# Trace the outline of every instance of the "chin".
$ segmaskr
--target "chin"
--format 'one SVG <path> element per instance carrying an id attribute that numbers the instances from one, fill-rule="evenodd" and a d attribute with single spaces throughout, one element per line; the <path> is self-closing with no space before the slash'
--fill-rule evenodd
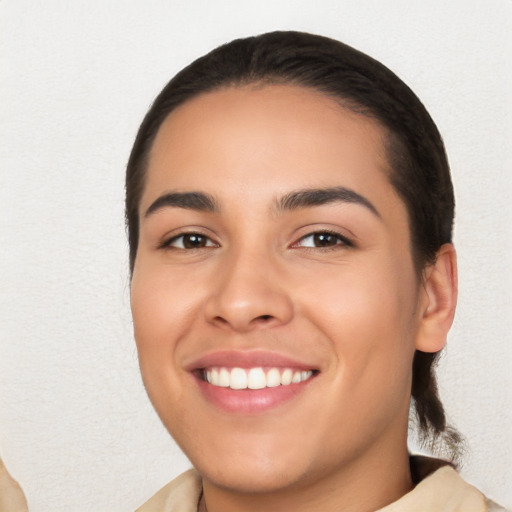
<path id="1" fill-rule="evenodd" d="M 305 462 L 311 458 L 305 457 L 304 450 L 298 449 L 296 444 L 289 446 L 279 435 L 272 439 L 263 439 L 259 435 L 251 439 L 246 436 L 242 439 L 235 439 L 226 437 L 221 440 L 218 435 L 215 440 L 208 444 L 211 448 L 194 450 L 195 453 L 187 453 L 189 458 L 202 477 L 216 486 L 242 493 L 269 493 L 288 488 L 302 480 L 311 466 Z"/>
<path id="2" fill-rule="evenodd" d="M 257 493 L 262 494 L 271 493 L 292 487 L 297 482 L 302 480 L 302 475 L 295 471 L 292 472 L 290 468 L 277 467 L 274 461 L 269 461 L 269 465 L 263 466 L 257 464 L 241 462 L 240 465 L 222 468 L 212 468 L 207 465 L 204 469 L 200 466 L 196 467 L 203 478 L 218 487 L 241 493 Z"/>

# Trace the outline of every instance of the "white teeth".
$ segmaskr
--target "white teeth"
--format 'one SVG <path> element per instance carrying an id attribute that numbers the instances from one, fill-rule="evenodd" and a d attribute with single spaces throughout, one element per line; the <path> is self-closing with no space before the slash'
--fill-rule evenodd
<path id="1" fill-rule="evenodd" d="M 282 373 L 281 378 L 281 384 L 283 385 L 287 385 L 291 384 L 293 375 L 293 373 L 291 369 L 287 369 Z"/>
<path id="2" fill-rule="evenodd" d="M 281 383 L 281 376 L 279 370 L 275 368 L 273 368 L 267 372 L 266 379 L 266 386 L 269 387 L 276 387 L 280 385 Z"/>
<path id="3" fill-rule="evenodd" d="M 227 370 L 226 368 L 221 368 L 220 372 L 219 373 L 219 380 L 217 385 L 221 387 L 229 387 L 230 385 L 230 374 Z"/>
<path id="4" fill-rule="evenodd" d="M 235 390 L 242 389 L 247 389 L 247 380 L 248 382 L 247 374 L 244 369 L 238 368 L 232 368 L 230 375 L 230 385 L 229 383 L 230 388 Z"/>
<path id="5" fill-rule="evenodd" d="M 301 374 L 301 381 L 303 381 L 309 379 L 312 375 L 312 371 L 308 370 L 309 371 L 302 371 Z"/>
<path id="6" fill-rule="evenodd" d="M 231 369 L 223 367 L 216 367 L 203 370 L 203 374 L 206 381 L 215 386 L 222 387 L 228 387 L 235 390 L 251 389 L 255 390 L 267 387 L 276 387 L 281 385 L 285 386 L 302 382 L 307 380 L 313 376 L 312 370 L 304 371 L 293 370 L 289 368 L 282 369 L 272 368 L 266 371 L 260 367 L 245 369 L 236 367 Z"/>
<path id="7" fill-rule="evenodd" d="M 266 387 L 266 376 L 262 368 L 251 368 L 248 374 L 248 383 L 247 387 L 250 389 L 262 389 Z"/>

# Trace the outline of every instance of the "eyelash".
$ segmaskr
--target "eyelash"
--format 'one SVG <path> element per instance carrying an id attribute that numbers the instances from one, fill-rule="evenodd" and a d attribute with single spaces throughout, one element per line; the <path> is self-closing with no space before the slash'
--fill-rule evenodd
<path id="1" fill-rule="evenodd" d="M 303 248 L 309 250 L 319 249 L 323 251 L 338 250 L 344 248 L 350 248 L 355 246 L 352 240 L 335 231 L 327 230 L 320 230 L 309 233 L 301 238 L 290 247 L 295 248 Z M 172 237 L 169 239 L 163 241 L 158 247 L 159 249 L 174 250 L 182 250 L 187 251 L 201 249 L 206 249 L 220 246 L 215 242 L 213 242 L 211 238 L 200 232 L 186 232 Z M 314 238 L 322 235 L 331 237 L 335 237 L 336 241 L 335 245 L 319 246 L 301 246 L 300 244 L 309 238 L 315 239 Z M 186 241 L 185 243 L 186 237 L 193 237 L 195 236 L 205 240 L 206 245 L 198 247 L 185 247 Z M 173 245 L 175 243 L 181 239 L 181 248 Z"/>
<path id="2" fill-rule="evenodd" d="M 209 248 L 218 246 L 219 245 L 212 241 L 210 237 L 200 232 L 187 232 L 174 236 L 169 239 L 163 241 L 158 247 L 159 249 L 176 250 L 193 250 Z M 186 237 L 195 237 L 193 236 L 199 237 L 206 240 L 207 245 L 200 247 L 190 247 L 188 248 L 184 246 Z M 172 244 L 176 242 L 181 239 L 182 241 L 182 247 L 177 247 Z"/>
<path id="3" fill-rule="evenodd" d="M 296 242 L 291 246 L 294 248 L 301 247 L 299 244 L 309 238 L 312 238 L 323 235 L 327 235 L 330 237 L 335 237 L 336 241 L 335 245 L 321 246 L 301 246 L 304 248 L 310 250 L 314 250 L 319 249 L 325 251 L 335 250 L 339 250 L 345 248 L 350 248 L 355 247 L 354 242 L 345 236 L 340 234 L 339 232 L 328 230 L 320 230 L 308 234 L 302 237 Z"/>

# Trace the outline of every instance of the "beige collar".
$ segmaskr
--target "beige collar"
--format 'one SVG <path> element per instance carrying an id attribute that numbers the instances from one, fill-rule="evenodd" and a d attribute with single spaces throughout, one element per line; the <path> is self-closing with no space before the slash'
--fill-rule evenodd
<path id="1" fill-rule="evenodd" d="M 443 512 L 482 512 L 490 510 L 482 493 L 462 479 L 452 466 L 445 465 L 434 472 L 418 483 L 414 489 L 395 502 L 377 511 L 378 512 L 424 512 L 428 511 Z"/>
<path id="2" fill-rule="evenodd" d="M 395 502 L 376 512 L 493 512 L 506 511 L 485 498 L 483 494 L 470 484 L 466 483 L 450 465 L 445 465 L 440 461 L 423 457 L 413 457 L 411 461 L 421 479 L 414 489 Z M 191 469 L 178 477 L 164 487 L 140 508 L 135 512 L 197 512 L 198 504 L 202 490 L 201 478 L 195 470 Z"/>

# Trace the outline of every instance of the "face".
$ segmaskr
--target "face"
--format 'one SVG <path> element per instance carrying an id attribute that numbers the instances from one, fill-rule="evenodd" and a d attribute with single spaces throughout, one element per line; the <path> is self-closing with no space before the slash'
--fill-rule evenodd
<path id="1" fill-rule="evenodd" d="M 406 448 L 412 360 L 419 328 L 422 291 L 413 267 L 406 208 L 389 182 L 382 130 L 370 119 L 348 112 L 331 99 L 315 91 L 293 86 L 229 88 L 200 96 L 177 108 L 161 126 L 150 155 L 145 187 L 140 206 L 140 237 L 131 290 L 134 327 L 143 379 L 149 396 L 166 427 L 207 481 L 237 490 L 260 491 L 287 488 L 339 474 L 363 461 L 367 464 Z"/>

